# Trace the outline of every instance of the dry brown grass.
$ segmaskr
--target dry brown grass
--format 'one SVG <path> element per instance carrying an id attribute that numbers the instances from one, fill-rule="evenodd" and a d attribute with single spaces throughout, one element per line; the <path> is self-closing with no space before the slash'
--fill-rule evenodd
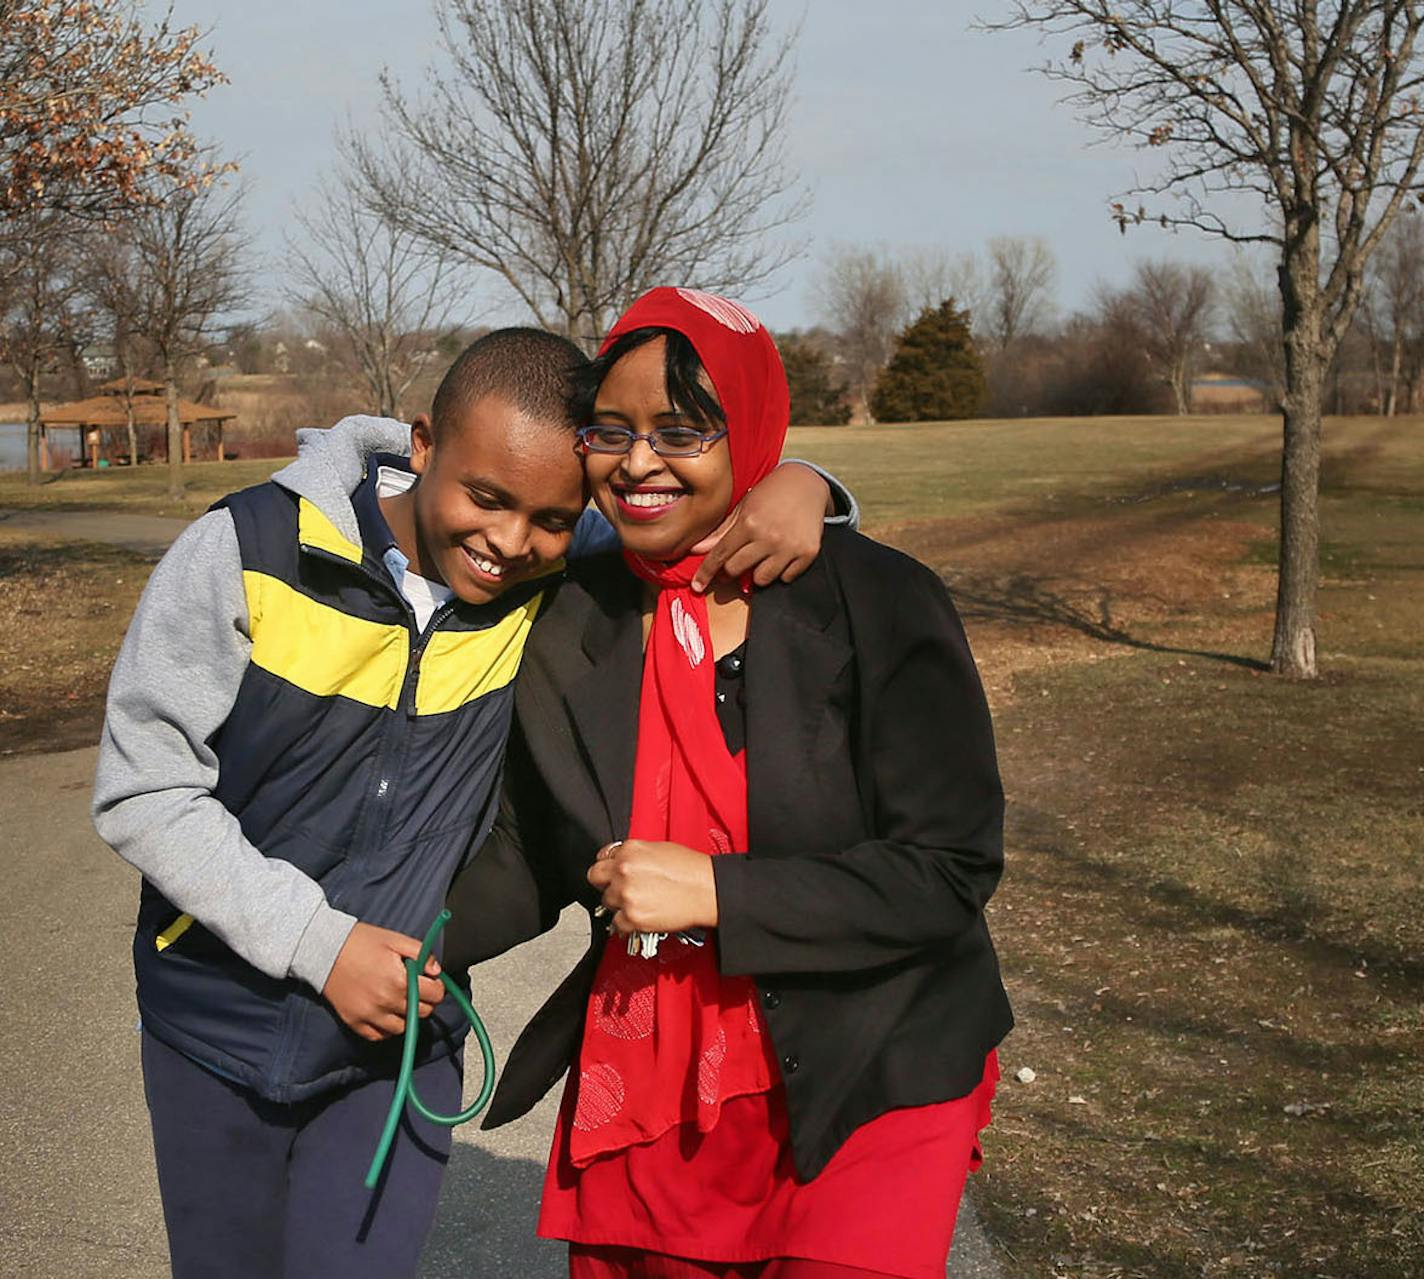
<path id="1" fill-rule="evenodd" d="M 112 547 L 87 543 L 52 543 L 7 533 L 0 523 L 0 615 L 7 623 L 0 628 L 0 753 L 64 750 L 97 740 L 108 676 L 126 627 L 151 566 L 143 557 Z"/>

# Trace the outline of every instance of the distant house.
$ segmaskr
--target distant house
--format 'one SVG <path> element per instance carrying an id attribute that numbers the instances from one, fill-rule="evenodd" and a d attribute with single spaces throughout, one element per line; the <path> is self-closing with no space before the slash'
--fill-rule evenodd
<path id="1" fill-rule="evenodd" d="M 1190 391 L 1191 412 L 1201 414 L 1265 413 L 1271 410 L 1269 387 L 1257 381 L 1222 372 L 1213 372 L 1200 375 L 1192 380 Z"/>
<path id="2" fill-rule="evenodd" d="M 114 347 L 109 344 L 95 344 L 85 348 L 81 357 L 82 362 L 88 376 L 92 378 L 108 378 L 114 376 L 119 370 L 119 361 Z"/>

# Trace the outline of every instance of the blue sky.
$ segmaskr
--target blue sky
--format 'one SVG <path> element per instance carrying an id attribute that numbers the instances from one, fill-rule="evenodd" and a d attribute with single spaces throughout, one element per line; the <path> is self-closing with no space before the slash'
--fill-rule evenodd
<path id="1" fill-rule="evenodd" d="M 1118 147 L 1088 145 L 1093 137 L 1056 103 L 1056 88 L 1027 70 L 1044 56 L 1033 35 L 987 35 L 969 29 L 974 16 L 1003 8 L 999 0 L 771 0 L 775 19 L 787 27 L 801 20 L 789 155 L 812 195 L 811 211 L 798 230 L 810 247 L 754 305 L 775 329 L 805 325 L 814 319 L 810 290 L 819 254 L 835 242 L 899 248 L 942 246 L 953 252 L 979 248 L 995 234 L 1040 235 L 1052 243 L 1060 263 L 1059 305 L 1065 311 L 1086 304 L 1096 280 L 1122 281 L 1136 257 L 1168 255 L 1196 261 L 1228 262 L 1227 246 L 1198 236 L 1142 227 L 1123 238 L 1107 216 L 1108 199 L 1131 184 L 1140 155 Z M 250 220 L 262 249 L 276 255 L 291 209 L 330 160 L 333 130 L 348 117 L 359 129 L 376 125 L 380 70 L 388 66 L 406 85 L 415 85 L 435 50 L 432 10 L 424 0 L 242 0 L 175 0 L 175 19 L 210 29 L 217 62 L 233 81 L 194 109 L 195 128 L 238 156 L 251 191 Z"/>

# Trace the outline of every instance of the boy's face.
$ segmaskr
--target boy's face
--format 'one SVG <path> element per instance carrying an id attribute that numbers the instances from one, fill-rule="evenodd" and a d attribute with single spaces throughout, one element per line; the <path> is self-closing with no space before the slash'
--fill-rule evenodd
<path id="1" fill-rule="evenodd" d="M 561 424 L 536 419 L 502 397 L 488 396 L 467 407 L 460 422 L 448 425 L 436 443 L 428 416 L 417 417 L 412 427 L 412 468 L 421 478 L 413 493 L 416 530 L 425 562 L 437 569 L 444 582 L 466 603 L 487 603 L 515 583 L 534 577 L 564 555 L 586 501 L 582 469 L 571 433 Z"/>

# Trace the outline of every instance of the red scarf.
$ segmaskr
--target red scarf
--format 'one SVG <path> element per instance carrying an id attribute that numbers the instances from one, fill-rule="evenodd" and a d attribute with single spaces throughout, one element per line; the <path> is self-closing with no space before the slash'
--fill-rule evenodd
<path id="1" fill-rule="evenodd" d="M 705 1133 L 715 1126 L 724 1100 L 769 1090 L 778 1077 L 751 978 L 723 978 L 718 969 L 713 936 L 700 948 L 666 938 L 654 959 L 629 955 L 622 939 L 611 939 L 595 979 L 584 1034 L 569 1155 L 578 1167 L 608 1152 L 655 1139 L 676 1125 L 688 1124 Z M 631 570 L 660 588 L 644 661 L 630 838 L 676 842 L 713 855 L 745 853 L 749 844 L 745 756 L 729 753 L 715 709 L 714 665 L 705 597 L 689 590 L 701 556 L 657 565 L 625 552 Z M 756 317 L 735 302 L 697 291 L 660 287 L 641 297 L 610 331 L 604 349 L 627 330 L 658 326 L 682 333 L 693 343 L 726 416 L 733 477 L 732 506 L 777 465 L 790 413 L 785 373 L 772 339 Z"/>

